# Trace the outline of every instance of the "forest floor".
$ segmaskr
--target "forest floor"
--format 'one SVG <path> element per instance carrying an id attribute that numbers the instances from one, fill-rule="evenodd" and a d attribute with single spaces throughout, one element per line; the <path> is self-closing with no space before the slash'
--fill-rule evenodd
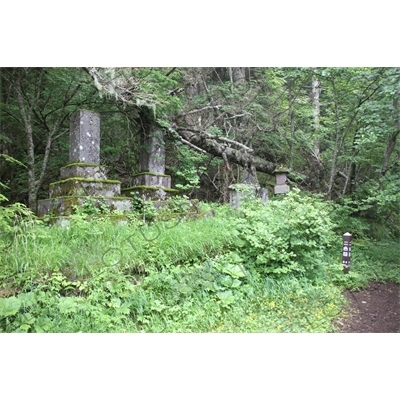
<path id="1" fill-rule="evenodd" d="M 341 332 L 346 333 L 400 333 L 400 285 L 393 282 L 381 283 L 372 281 L 367 288 L 356 292 L 345 291 L 344 296 L 349 300 L 348 309 L 348 316 L 344 319 L 338 322 L 338 326 Z"/>

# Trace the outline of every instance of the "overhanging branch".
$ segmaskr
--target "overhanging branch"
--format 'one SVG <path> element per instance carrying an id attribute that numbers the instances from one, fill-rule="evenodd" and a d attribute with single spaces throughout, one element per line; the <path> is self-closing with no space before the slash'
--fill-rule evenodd
<path id="1" fill-rule="evenodd" d="M 258 171 L 267 173 L 272 175 L 277 166 L 276 164 L 272 162 L 253 155 L 247 150 L 253 150 L 237 142 L 233 141 L 240 149 L 233 148 L 230 143 L 226 141 L 224 137 L 214 136 L 206 132 L 193 130 L 182 128 L 177 128 L 175 131 L 182 139 L 212 155 L 222 158 L 226 157 L 226 159 L 247 169 L 253 166 Z"/>

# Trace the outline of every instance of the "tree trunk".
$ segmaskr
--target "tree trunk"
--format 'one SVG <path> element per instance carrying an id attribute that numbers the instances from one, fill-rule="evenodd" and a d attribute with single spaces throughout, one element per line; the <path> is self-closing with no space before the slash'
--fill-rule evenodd
<path id="1" fill-rule="evenodd" d="M 388 171 L 390 158 L 395 149 L 396 145 L 397 138 L 400 133 L 400 104 L 399 100 L 400 94 L 398 92 L 393 101 L 394 111 L 395 115 L 394 120 L 395 130 L 390 136 L 384 153 L 384 157 L 381 169 L 380 186 L 382 186 L 382 179 Z"/>
<path id="2" fill-rule="evenodd" d="M 340 134 L 341 126 L 340 128 L 339 110 L 336 89 L 334 80 L 332 80 L 332 84 L 334 96 L 335 114 L 336 119 L 335 142 L 333 151 L 333 155 L 331 167 L 330 177 L 328 187 L 327 196 L 330 200 L 332 197 L 333 186 L 337 171 L 337 162 L 339 153 L 340 141 Z"/>
<path id="3" fill-rule="evenodd" d="M 319 162 L 320 154 L 320 143 L 319 138 L 320 116 L 320 102 L 319 98 L 320 94 L 319 83 L 318 78 L 314 75 L 312 82 L 313 109 L 314 131 L 315 136 L 314 141 L 314 156 Z M 314 72 L 318 72 L 316 68 Z"/>
<path id="4" fill-rule="evenodd" d="M 35 76 L 36 80 L 34 87 L 34 94 L 29 95 L 28 80 L 29 69 L 17 69 L 14 80 L 11 84 L 15 89 L 18 108 L 21 117 L 21 121 L 25 131 L 27 150 L 28 188 L 28 206 L 33 212 L 37 212 L 37 200 L 39 190 L 44 180 L 53 140 L 63 121 L 68 114 L 64 112 L 65 108 L 76 94 L 80 86 L 79 84 L 74 88 L 69 88 L 65 93 L 63 102 L 59 110 L 60 113 L 51 126 L 47 124 L 45 117 L 42 122 L 44 126 L 43 135 L 43 142 L 46 143 L 41 167 L 37 172 L 35 164 L 35 148 L 33 136 L 33 129 L 34 123 L 31 121 L 36 117 L 36 122 L 40 114 L 39 107 L 39 102 L 44 92 L 42 79 L 45 74 L 45 69 L 40 69 L 39 73 Z"/>
<path id="5" fill-rule="evenodd" d="M 25 108 L 22 92 L 21 77 L 20 73 L 18 73 L 16 78 L 15 85 L 17 97 L 17 101 L 23 124 L 25 129 L 27 148 L 27 157 L 28 179 L 28 205 L 31 210 L 36 213 L 37 209 L 37 190 L 35 182 L 35 158 L 33 136 L 33 130 L 31 120 L 31 107 Z"/>
<path id="6" fill-rule="evenodd" d="M 312 189 L 320 191 L 323 185 L 324 177 L 324 167 L 321 161 L 320 156 L 320 88 L 318 78 L 315 74 L 312 80 L 312 92 L 313 114 L 313 119 L 314 131 L 311 154 L 312 158 L 312 173 L 311 171 Z M 314 68 L 314 73 L 316 74 L 318 70 Z"/>

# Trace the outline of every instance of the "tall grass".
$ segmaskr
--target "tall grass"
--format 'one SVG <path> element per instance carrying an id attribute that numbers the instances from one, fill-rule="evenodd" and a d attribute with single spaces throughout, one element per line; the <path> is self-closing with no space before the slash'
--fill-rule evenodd
<path id="1" fill-rule="evenodd" d="M 318 214 L 310 225 L 301 212 L 309 207 L 307 198 L 298 199 L 294 196 L 286 198 L 296 219 L 291 221 L 293 229 L 279 225 L 282 221 L 274 221 L 270 210 L 253 203 L 247 213 L 223 207 L 217 208 L 215 217 L 186 220 L 159 221 L 143 226 L 142 222 L 132 217 L 118 224 L 102 216 L 90 219 L 83 215 L 74 216 L 65 226 L 47 226 L 31 218 L 20 220 L 1 245 L 0 270 L 0 331 L 20 332 L 335 332 L 334 320 L 342 314 L 344 302 L 341 292 L 346 288 L 360 288 L 370 279 L 393 279 L 399 281 L 399 249 L 388 242 L 374 244 L 364 238 L 355 239 L 351 273 L 344 276 L 340 262 L 340 236 L 336 245 L 331 247 L 315 246 L 310 240 L 310 229 L 321 235 L 321 226 L 330 227 L 323 213 Z M 324 251 L 324 258 L 314 259 L 314 268 L 301 268 L 271 273 L 267 263 L 276 262 L 275 254 L 264 240 L 270 236 L 271 225 L 284 253 L 289 245 L 293 261 L 306 251 Z M 274 207 L 284 211 L 283 203 Z M 284 267 L 284 257 L 277 260 Z"/>

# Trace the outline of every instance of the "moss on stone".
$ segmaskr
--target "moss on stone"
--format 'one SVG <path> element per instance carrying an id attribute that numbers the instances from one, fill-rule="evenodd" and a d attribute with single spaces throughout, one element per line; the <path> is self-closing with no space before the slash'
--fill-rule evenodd
<path id="1" fill-rule="evenodd" d="M 94 199 L 99 200 L 103 199 L 122 200 L 131 200 L 131 197 L 121 196 L 80 196 L 76 195 L 74 196 L 59 196 L 55 198 L 43 199 L 45 200 L 49 200 L 54 201 L 61 198 L 66 199 L 72 198 L 79 199 Z"/>
<path id="2" fill-rule="evenodd" d="M 107 180 L 101 179 L 86 178 L 80 177 L 72 177 L 64 180 L 51 183 L 50 184 L 49 186 L 52 187 L 56 185 L 64 184 L 65 183 L 78 181 L 82 182 L 97 183 L 119 184 L 121 184 L 121 181 L 117 180 L 111 180 L 105 179 Z"/>
<path id="3" fill-rule="evenodd" d="M 131 176 L 132 178 L 143 175 L 147 175 L 163 177 L 170 177 L 170 175 L 163 174 L 159 174 L 151 172 L 140 172 L 142 173 L 135 174 Z"/>
<path id="4" fill-rule="evenodd" d="M 135 186 L 128 188 L 122 189 L 121 192 L 124 192 L 136 190 L 149 190 L 153 191 L 162 190 L 168 193 L 179 193 L 179 190 L 175 189 L 165 188 L 164 187 L 150 186 L 141 185 L 139 186 Z"/>
<path id="5" fill-rule="evenodd" d="M 61 168 L 67 168 L 75 166 L 84 167 L 99 167 L 106 168 L 103 166 L 98 164 L 82 163 L 71 163 Z"/>
<path id="6" fill-rule="evenodd" d="M 273 171 L 273 174 L 282 173 L 284 173 L 289 174 L 290 172 L 291 171 L 287 168 L 281 167 L 282 168 L 278 168 Z"/>

